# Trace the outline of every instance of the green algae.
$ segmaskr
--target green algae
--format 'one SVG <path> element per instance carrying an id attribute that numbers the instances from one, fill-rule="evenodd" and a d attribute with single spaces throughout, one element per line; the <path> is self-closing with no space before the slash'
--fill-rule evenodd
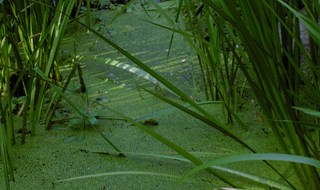
<path id="1" fill-rule="evenodd" d="M 74 43 L 76 43 L 76 52 L 83 71 L 84 77 L 87 87 L 87 95 L 74 93 L 79 86 L 76 76 L 66 94 L 82 111 L 95 116 L 101 116 L 96 126 L 122 151 L 128 155 L 124 158 L 117 156 L 113 148 L 98 134 L 88 125 L 64 102 L 62 108 L 58 109 L 58 117 L 67 118 L 67 121 L 55 125 L 50 132 L 39 128 L 37 136 L 28 138 L 26 145 L 15 145 L 14 151 L 16 174 L 16 180 L 12 185 L 12 189 L 201 189 L 213 189 L 227 186 L 208 173 L 199 174 L 186 181 L 182 182 L 166 176 L 125 174 L 121 175 L 109 175 L 70 181 L 58 181 L 74 177 L 125 171 L 139 171 L 163 173 L 176 176 L 181 176 L 191 169 L 192 165 L 182 161 L 146 155 L 151 154 L 177 156 L 172 150 L 135 128 L 125 121 L 114 119 L 119 117 L 98 104 L 110 107 L 139 121 L 150 117 L 159 123 L 151 128 L 204 160 L 221 157 L 226 155 L 247 152 L 244 148 L 212 128 L 161 101 L 138 88 L 139 85 L 144 86 L 154 87 L 154 82 L 134 72 L 108 64 L 110 60 L 129 65 L 134 66 L 130 61 L 91 34 L 79 28 L 77 33 L 68 33 L 62 46 L 63 51 L 71 55 L 74 51 Z M 99 28 L 102 33 L 163 75 L 170 81 L 192 96 L 196 96 L 195 90 L 191 75 L 194 71 L 188 62 L 192 62 L 185 44 L 181 37 L 176 37 L 168 58 L 168 49 L 171 33 L 155 26 L 149 25 L 139 19 L 145 13 L 137 7 L 132 11 L 127 12 L 113 22 L 109 28 Z M 277 144 L 270 131 L 266 133 L 263 126 L 249 109 L 245 109 L 240 114 L 244 121 L 249 127 L 249 131 L 243 131 L 237 124 L 232 128 L 257 149 L 265 152 L 276 151 Z M 250 167 L 237 164 L 230 165 L 230 167 L 261 175 L 260 169 L 265 166 L 261 163 L 250 163 Z M 218 103 L 213 105 L 203 105 L 206 109 L 211 111 L 219 120 L 223 121 L 222 106 Z M 104 23 L 113 16 L 113 12 L 102 12 L 98 15 Z M 263 176 L 268 178 L 274 174 L 265 168 Z M 165 95 L 177 101 L 183 101 L 169 94 Z M 160 19 L 157 14 L 153 12 L 155 19 Z M 97 104 L 96 99 L 106 100 Z"/>

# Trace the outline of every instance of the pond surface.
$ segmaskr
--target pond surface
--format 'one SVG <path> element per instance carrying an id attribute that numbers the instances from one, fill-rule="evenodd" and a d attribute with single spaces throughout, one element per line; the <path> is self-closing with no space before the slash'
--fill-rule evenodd
<path id="1" fill-rule="evenodd" d="M 75 92 L 79 87 L 78 77 L 74 77 L 66 94 L 79 109 L 98 119 L 97 129 L 124 153 L 127 157 L 119 157 L 110 144 L 105 140 L 91 127 L 83 122 L 73 110 L 64 101 L 56 113 L 55 124 L 49 132 L 39 128 L 37 136 L 28 138 L 26 145 L 16 145 L 14 149 L 16 182 L 12 184 L 12 189 L 78 189 L 106 189 L 110 190 L 127 189 L 198 189 L 220 189 L 228 186 L 211 175 L 205 172 L 200 173 L 185 181 L 180 181 L 171 176 L 181 176 L 191 169 L 192 165 L 186 162 L 178 160 L 179 156 L 173 151 L 124 120 L 118 115 L 109 111 L 106 107 L 113 109 L 137 121 L 146 122 L 152 121 L 148 127 L 201 158 L 205 161 L 230 154 L 249 152 L 227 137 L 211 127 L 166 104 L 139 88 L 139 86 L 147 87 L 173 100 L 183 104 L 182 100 L 170 93 L 144 72 L 118 52 L 90 33 L 81 28 L 70 27 L 63 42 L 61 56 L 65 61 L 62 66 L 64 75 L 71 71 L 67 61 L 76 51 L 77 59 L 82 67 L 83 76 L 87 87 L 87 93 L 80 94 Z M 115 15 L 116 11 L 93 12 L 93 17 L 99 17 L 100 21 L 93 25 L 103 34 L 158 72 L 167 79 L 195 99 L 204 99 L 198 91 L 194 82 L 198 80 L 196 60 L 191 50 L 182 37 L 175 35 L 172 46 L 168 55 L 171 32 L 145 22 L 140 18 L 149 19 L 137 3 L 114 21 L 110 27 L 106 27 L 107 23 Z M 258 120 L 254 112 L 242 111 L 239 115 L 248 126 L 250 131 L 244 131 L 238 126 L 231 127 L 246 141 L 258 150 L 269 151 L 275 151 L 276 144 L 270 131 L 266 132 L 265 128 Z M 223 122 L 222 106 L 218 103 L 203 106 L 219 119 Z M 260 169 L 264 165 L 260 163 L 250 163 L 250 170 L 247 165 L 232 165 L 231 167 L 261 175 L 260 171 L 252 171 L 252 168 Z M 157 22 L 166 23 L 156 11 L 150 7 L 149 15 Z M 263 176 L 273 176 L 272 172 L 266 169 Z M 177 157 L 177 159 L 164 158 L 158 155 Z M 58 181 L 75 177 L 81 178 L 68 181 Z M 171 7 L 169 2 L 158 5 Z M 4 186 L 1 174 L 0 183 Z M 16 118 L 17 123 L 22 119 Z M 254 143 L 259 139 L 259 144 Z"/>

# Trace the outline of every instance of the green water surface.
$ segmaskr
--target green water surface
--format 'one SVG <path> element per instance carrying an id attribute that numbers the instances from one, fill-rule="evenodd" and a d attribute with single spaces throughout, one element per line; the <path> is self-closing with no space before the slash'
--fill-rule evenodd
<path id="1" fill-rule="evenodd" d="M 82 28 L 71 23 L 64 38 L 60 55 L 63 76 L 66 76 L 70 70 L 69 64 L 76 54 L 76 59 L 82 66 L 84 79 L 87 87 L 87 93 L 78 94 L 74 91 L 79 88 L 78 76 L 74 77 L 66 94 L 83 112 L 96 116 L 98 121 L 97 128 L 121 150 L 125 153 L 127 157 L 119 157 L 111 146 L 91 127 L 83 122 L 76 113 L 63 101 L 55 115 L 55 123 L 50 131 L 38 129 L 36 137 L 28 137 L 26 145 L 14 145 L 15 182 L 11 184 L 13 189 L 19 190 L 34 189 L 116 190 L 123 189 L 134 190 L 147 189 L 220 189 L 228 186 L 209 173 L 202 172 L 184 181 L 180 181 L 170 176 L 159 176 L 163 174 L 181 176 L 191 169 L 192 165 L 186 162 L 173 159 L 166 159 L 156 155 L 180 157 L 173 151 L 125 121 L 116 119 L 122 118 L 104 107 L 109 107 L 138 121 L 149 119 L 157 121 L 158 125 L 148 127 L 171 140 L 205 161 L 231 154 L 243 153 L 248 151 L 227 137 L 211 127 L 195 119 L 152 96 L 137 86 L 147 87 L 175 101 L 183 103 L 183 100 L 167 91 L 152 78 L 118 52 Z M 201 84 L 195 57 L 193 52 L 181 36 L 176 34 L 168 56 L 170 39 L 173 33 L 145 22 L 140 18 L 149 19 L 165 24 L 167 22 L 152 7 L 148 7 L 151 18 L 148 18 L 139 4 L 135 4 L 119 17 L 108 27 L 108 23 L 117 11 L 110 11 L 92 12 L 92 18 L 102 19 L 92 25 L 96 29 L 158 72 L 194 99 L 203 100 L 203 95 L 197 91 L 197 81 Z M 256 149 L 265 152 L 276 151 L 276 143 L 271 132 L 265 129 L 251 108 L 240 111 L 239 115 L 250 129 L 246 132 L 236 125 L 231 128 Z M 252 162 L 230 165 L 231 168 L 238 169 L 263 176 L 272 177 L 273 173 L 266 168 L 262 170 L 265 166 L 261 163 Z M 219 120 L 224 121 L 221 104 L 217 103 L 203 106 L 208 110 Z M 173 1 L 158 4 L 169 7 Z M 83 177 L 69 181 L 58 181 L 75 177 Z M 3 188 L 3 176 L 1 175 L 0 182 Z M 16 121 L 18 126 L 21 119 L 17 117 Z M 239 178 L 239 183 L 245 182 Z"/>

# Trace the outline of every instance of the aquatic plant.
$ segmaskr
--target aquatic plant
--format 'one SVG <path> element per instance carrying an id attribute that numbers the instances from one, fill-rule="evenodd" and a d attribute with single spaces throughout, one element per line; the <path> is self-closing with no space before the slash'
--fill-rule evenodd
<path id="1" fill-rule="evenodd" d="M 304 116 L 296 110 L 306 110 L 300 107 L 306 107 L 316 110 L 319 106 L 319 95 L 317 66 L 319 54 L 319 37 L 320 32 L 318 23 L 319 3 L 302 1 L 305 8 L 305 14 L 299 10 L 300 1 L 290 1 L 288 5 L 285 1 L 218 1 L 200 0 L 195 4 L 191 1 L 178 1 L 176 18 L 172 18 L 159 6 L 150 1 L 168 21 L 168 26 L 162 25 L 148 21 L 163 28 L 182 35 L 192 43 L 195 39 L 199 45 L 194 47 L 196 51 L 205 62 L 202 66 L 208 67 L 202 73 L 212 72 L 207 77 L 206 86 L 212 90 L 207 91 L 212 95 L 214 87 L 222 96 L 227 108 L 234 113 L 234 103 L 228 103 L 228 90 L 222 88 L 233 86 L 235 81 L 228 79 L 234 79 L 237 69 L 240 69 L 254 94 L 256 101 L 261 108 L 267 125 L 271 128 L 279 142 L 282 154 L 257 154 L 251 146 L 241 139 L 230 129 L 205 110 L 178 88 L 116 44 L 94 30 L 90 30 L 103 40 L 116 49 L 192 106 L 193 110 L 147 89 L 145 90 L 179 109 L 217 129 L 247 148 L 254 154 L 250 155 L 250 160 L 262 160 L 279 175 L 281 182 L 270 182 L 270 180 L 226 168 L 219 168 L 219 159 L 203 165 L 202 161 L 172 142 L 146 129 L 128 118 L 127 120 L 133 122 L 136 126 L 165 144 L 196 165 L 201 165 L 192 172 L 201 170 L 205 168 L 220 179 L 234 187 L 242 187 L 243 184 L 237 184 L 230 178 L 216 171 L 216 169 L 257 182 L 263 186 L 275 187 L 282 189 L 320 189 L 318 167 L 319 169 L 319 146 L 317 140 L 319 125 L 308 125 L 304 120 Z M 210 43 L 206 41 L 202 30 L 196 29 L 186 33 L 184 26 L 180 24 L 184 8 L 194 13 L 187 15 L 192 21 L 200 22 L 192 16 L 197 16 L 195 5 L 203 8 L 206 20 L 205 26 L 208 30 L 210 38 L 219 41 Z M 295 177 L 292 179 L 288 179 L 278 171 L 277 167 L 267 160 L 286 161 L 290 163 Z M 308 47 L 302 45 L 300 37 L 300 23 L 306 28 L 309 36 L 311 49 L 307 51 Z M 229 67 L 228 63 L 220 59 L 221 54 L 226 60 L 225 48 L 228 47 L 233 61 Z M 238 162 L 247 160 L 243 154 L 238 157 L 223 158 Z M 212 64 L 227 67 L 223 70 L 218 68 L 214 73 L 211 69 L 215 69 Z M 224 79 L 217 77 L 226 77 L 229 83 L 224 83 Z M 305 59 L 305 63 L 300 59 L 301 53 Z"/>
<path id="2" fill-rule="evenodd" d="M 305 9 L 305 13 L 299 11 L 300 1 L 290 1 L 290 5 L 282 1 L 238 1 L 234 2 L 226 1 L 222 1 L 218 2 L 203 0 L 200 5 L 209 13 L 213 20 L 217 20 L 222 19 L 233 27 L 220 26 L 217 22 L 215 27 L 222 31 L 226 30 L 229 35 L 236 32 L 241 42 L 236 45 L 234 39 L 230 40 L 226 34 L 223 47 L 228 46 L 236 59 L 237 64 L 245 76 L 266 119 L 266 123 L 270 126 L 277 137 L 282 148 L 285 153 L 297 155 L 319 159 L 319 148 L 317 141 L 318 138 L 313 138 L 312 135 L 318 135 L 318 130 L 314 131 L 309 129 L 309 125 L 302 125 L 301 123 L 305 118 L 292 107 L 297 106 L 304 106 L 316 109 L 319 107 L 319 93 L 317 85 L 318 81 L 318 73 L 315 68 L 318 64 L 319 50 L 319 37 L 320 32 L 318 23 L 319 4 L 311 2 L 303 2 Z M 319 174 L 315 168 L 310 166 L 293 164 L 293 168 L 302 188 L 307 189 L 315 189 L 319 188 Z M 304 26 L 308 32 L 310 44 L 302 44 L 300 37 Z M 286 181 L 293 188 L 297 188 L 292 182 Z M 237 46 L 243 47 L 244 51 L 239 51 Z M 208 28 L 212 28 L 212 23 L 208 23 Z M 243 57 L 248 57 L 250 61 L 245 61 Z M 221 48 L 215 45 L 210 48 Z"/>
<path id="3" fill-rule="evenodd" d="M 182 18 L 179 20 L 184 23 L 186 32 L 192 33 L 192 38 L 186 37 L 191 47 L 192 45 L 197 53 L 197 55 L 199 64 L 201 71 L 202 82 L 205 88 L 204 92 L 206 96 L 206 100 L 216 101 L 221 100 L 225 108 L 227 115 L 227 123 L 232 125 L 234 116 L 238 119 L 234 113 L 237 111 L 239 100 L 242 98 L 240 92 L 243 91 L 243 86 L 241 89 L 239 84 L 242 80 L 239 76 L 239 69 L 232 51 L 227 42 L 232 43 L 231 45 L 237 48 L 237 52 L 241 51 L 239 43 L 239 39 L 236 32 L 229 30 L 232 26 L 222 18 L 208 10 L 204 5 L 197 1 L 185 1 L 179 12 Z M 243 60 L 246 57 L 242 57 Z"/>
<path id="4" fill-rule="evenodd" d="M 320 168 L 318 134 L 319 126 L 316 122 L 319 116 L 319 94 L 317 65 L 319 56 L 320 30 L 317 21 L 319 10 L 319 5 L 313 2 L 302 1 L 307 13 L 298 12 L 299 1 L 293 0 L 288 2 L 280 0 L 268 1 L 214 1 L 206 0 L 190 1 L 178 1 L 175 19 L 165 12 L 162 8 L 150 0 L 149 3 L 155 7 L 168 21 L 169 25 L 162 25 L 148 20 L 148 22 L 183 36 L 195 50 L 199 57 L 199 61 L 208 99 L 216 99 L 218 94 L 226 108 L 230 124 L 236 116 L 237 98 L 237 81 L 239 73 L 247 81 L 265 118 L 266 125 L 271 128 L 278 139 L 281 153 L 258 153 L 246 140 L 239 137 L 229 126 L 222 123 L 213 115 L 182 91 L 127 51 L 89 26 L 77 20 L 74 20 L 117 50 L 183 100 L 187 105 L 174 101 L 151 90 L 143 88 L 148 92 L 177 108 L 213 127 L 249 150 L 252 154 L 244 154 L 229 156 L 205 162 L 190 152 L 140 123 L 113 109 L 106 107 L 137 127 L 175 151 L 184 158 L 172 158 L 195 164 L 195 168 L 188 172 L 183 180 L 200 171 L 205 170 L 211 173 L 222 181 L 234 187 L 258 186 L 281 189 L 320 189 L 318 168 Z M 262 161 L 280 177 L 277 181 L 223 166 L 229 163 L 238 163 L 245 161 Z M 50 81 L 48 73 L 39 67 L 34 67 L 31 72 L 43 81 L 49 83 L 58 96 L 63 97 L 83 119 L 94 127 L 96 120 L 95 116 L 81 112 L 63 93 L 65 89 Z M 10 163 L 10 150 L 11 146 L 6 138 L 6 130 L 1 137 L 2 149 L 2 160 L 7 163 L 5 172 L 9 177 Z M 284 161 L 288 163 L 294 172 L 294 177 L 289 179 L 281 173 L 273 161 Z M 307 29 L 310 36 L 310 50 L 300 42 L 300 23 Z M 155 173 L 136 171 L 121 173 L 128 174 L 160 175 L 176 178 L 177 176 Z M 62 179 L 58 182 L 107 175 L 117 175 L 122 172 Z M 253 183 L 249 185 L 237 182 L 232 176 L 239 176 Z M 120 154 L 126 154 L 115 147 L 109 139 L 105 138 Z M 186 31 L 186 27 L 192 22 L 192 31 Z M 306 115 L 314 117 L 312 121 L 305 121 Z M 300 53 L 305 57 L 305 63 L 300 58 Z M 74 64 L 72 72 L 80 65 Z M 9 60 L 8 54 L 3 60 Z M 181 17 L 186 16 L 189 21 Z M 206 23 L 199 23 L 204 19 Z"/>
<path id="5" fill-rule="evenodd" d="M 19 111 L 23 118 L 21 133 L 21 144 L 25 143 L 25 137 L 28 131 L 35 136 L 36 130 L 40 123 L 40 118 L 43 111 L 43 105 L 47 87 L 47 82 L 56 83 L 60 80 L 60 75 L 58 67 L 55 61 L 64 31 L 69 18 L 64 15 L 70 15 L 74 5 L 74 0 L 66 1 L 60 1 L 55 6 L 51 0 L 41 1 L 24 0 L 22 1 L 1 1 L 0 6 L 1 12 L 0 16 L 1 20 L 1 29 L 0 33 L 1 45 L 1 77 L 0 90 L 7 92 L 1 96 L 5 103 L 0 105 L 1 113 L 1 154 L 4 165 L 5 178 L 8 190 L 10 180 L 14 181 L 12 161 L 12 146 L 15 142 L 15 131 L 12 112 L 12 101 L 15 89 L 13 86 L 21 82 L 23 85 L 23 89 L 18 89 L 24 92 L 25 99 Z M 35 69 L 41 70 L 49 80 L 43 80 L 35 71 Z M 12 84 L 10 76 L 14 74 L 18 75 L 16 84 Z"/>
<path id="6" fill-rule="evenodd" d="M 263 1 L 259 2 L 239 1 L 235 4 L 228 1 L 223 1 L 220 3 L 216 3 L 209 1 L 203 1 L 204 5 L 213 10 L 231 24 L 238 33 L 246 52 L 250 59 L 249 66 L 239 58 L 243 55 L 236 53 L 235 46 L 232 51 L 237 58 L 240 69 L 246 77 L 258 103 L 261 107 L 267 123 L 275 134 L 281 146 L 282 150 L 286 153 L 318 159 L 319 155 L 318 151 L 319 147 L 316 143 L 316 139 L 311 138 L 312 133 L 319 133 L 310 130 L 308 126 L 300 123 L 304 117 L 293 109 L 294 106 L 305 106 L 317 109 L 319 105 L 318 88 L 316 84 L 318 83 L 318 73 L 314 70 L 318 62 L 317 58 L 312 58 L 311 55 L 319 55 L 318 51 L 319 45 L 317 37 L 320 33 L 317 17 L 319 8 L 319 4 L 311 2 L 303 2 L 305 7 L 306 13 L 299 12 L 299 1 L 290 1 L 290 5 L 282 1 Z M 314 167 L 304 165 L 292 164 L 293 168 L 302 188 L 307 189 L 315 189 L 319 188 L 319 174 Z M 301 27 L 300 23 L 308 30 L 311 49 L 310 53 L 307 51 L 308 47 L 303 46 L 300 37 Z M 313 97 L 311 103 L 310 99 L 303 95 L 307 93 Z M 301 54 L 306 59 L 304 63 L 300 58 Z M 281 34 L 279 34 L 279 21 L 281 24 Z M 312 77 L 311 81 L 308 77 L 309 73 Z M 293 184 L 288 182 L 291 187 L 295 187 Z M 304 65 L 308 65 L 306 70 Z"/>

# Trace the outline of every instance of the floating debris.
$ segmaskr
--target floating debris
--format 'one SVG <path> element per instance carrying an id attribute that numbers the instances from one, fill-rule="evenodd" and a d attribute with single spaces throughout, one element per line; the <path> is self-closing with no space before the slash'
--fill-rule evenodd
<path id="1" fill-rule="evenodd" d="M 148 127 L 157 126 L 160 124 L 154 119 L 147 119 L 145 120 L 140 122 L 141 124 Z"/>
<path id="2" fill-rule="evenodd" d="M 108 98 L 99 97 L 95 99 L 95 102 L 98 103 L 107 103 L 112 101 L 108 99 L 106 99 Z"/>

